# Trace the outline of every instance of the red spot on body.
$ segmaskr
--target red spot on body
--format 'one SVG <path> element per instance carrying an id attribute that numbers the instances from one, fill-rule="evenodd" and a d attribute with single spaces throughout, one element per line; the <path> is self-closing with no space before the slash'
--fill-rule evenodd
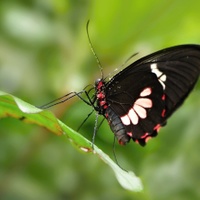
<path id="1" fill-rule="evenodd" d="M 106 103 L 103 108 L 106 109 L 108 108 L 108 105 Z"/>
<path id="2" fill-rule="evenodd" d="M 107 102 L 103 100 L 101 101 L 100 102 L 100 106 L 104 106 L 106 103 Z"/>
<path id="3" fill-rule="evenodd" d="M 166 99 L 166 95 L 164 94 L 163 93 L 162 100 L 164 101 Z"/>
<path id="4" fill-rule="evenodd" d="M 102 88 L 103 84 L 103 83 L 104 82 L 100 81 L 99 80 L 97 88 L 98 90 Z"/>
<path id="5" fill-rule="evenodd" d="M 101 99 L 105 98 L 105 95 L 101 92 L 102 93 L 97 94 L 97 98 L 100 99 Z"/>
<path id="6" fill-rule="evenodd" d="M 117 142 L 121 145 L 125 145 L 127 143 L 125 143 L 121 140 L 120 140 Z"/>

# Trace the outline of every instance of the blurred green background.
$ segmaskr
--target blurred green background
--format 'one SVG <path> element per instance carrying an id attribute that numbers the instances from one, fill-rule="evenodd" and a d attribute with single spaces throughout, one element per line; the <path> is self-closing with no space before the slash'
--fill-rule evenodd
<path id="1" fill-rule="evenodd" d="M 100 73 L 95 58 L 91 52 L 86 33 L 86 22 L 90 19 L 89 33 L 95 50 L 103 66 L 105 75 L 111 73 L 133 54 L 139 52 L 137 58 L 169 46 L 188 43 L 200 43 L 200 1 L 196 0 L 185 1 L 179 0 L 150 0 L 146 1 L 116 0 L 31 0 L 5 0 L 0 2 L 0 89 L 16 96 L 34 105 L 41 105 L 72 91 L 79 91 L 99 77 Z M 8 118 L 0 120 L 0 199 L 12 200 L 35 199 L 49 200 L 60 199 L 103 200 L 107 199 L 124 200 L 134 199 L 145 200 L 175 200 L 200 199 L 200 158 L 199 154 L 200 128 L 200 81 L 185 103 L 170 119 L 167 126 L 160 131 L 158 137 L 149 141 L 145 149 L 132 142 L 124 148 L 116 144 L 116 154 L 119 162 L 126 170 L 132 170 L 142 179 L 144 186 L 144 191 L 140 193 L 134 193 L 123 189 L 118 183 L 111 169 L 95 156 L 81 153 L 72 147 L 70 143 L 62 140 L 57 136 L 35 125 L 25 124 L 19 120 Z M 51 109 L 59 119 L 76 130 L 92 109 L 76 98 Z M 95 144 L 100 147 L 113 158 L 113 134 L 105 122 L 96 135 Z M 93 132 L 95 117 L 93 116 L 87 122 L 80 131 L 84 136 L 91 140 Z"/>

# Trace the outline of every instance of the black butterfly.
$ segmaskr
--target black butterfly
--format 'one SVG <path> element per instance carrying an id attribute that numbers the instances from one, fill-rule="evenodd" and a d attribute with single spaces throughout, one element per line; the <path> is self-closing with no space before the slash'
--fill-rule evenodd
<path id="1" fill-rule="evenodd" d="M 131 139 L 143 146 L 144 146 L 149 138 L 156 136 L 160 128 L 165 125 L 167 119 L 183 102 L 193 88 L 200 74 L 200 45 L 180 45 L 161 50 L 142 58 L 133 63 L 123 70 L 114 76 L 111 80 L 107 82 L 103 79 L 97 80 L 95 88 L 96 90 L 95 98 L 96 106 L 94 106 L 95 110 L 106 118 L 119 143 L 124 146 Z"/>
<path id="2" fill-rule="evenodd" d="M 87 91 L 84 90 L 78 93 L 70 93 L 64 96 L 67 98 L 57 103 L 63 102 L 76 95 L 88 104 L 92 106 L 99 114 L 104 116 L 108 122 L 112 131 L 120 144 L 124 145 L 130 141 L 130 139 L 144 146 L 149 139 L 156 136 L 160 128 L 166 124 L 166 121 L 183 102 L 193 88 L 200 74 L 200 45 L 180 45 L 161 50 L 142 58 L 133 63 L 114 76 L 111 80 L 107 81 L 103 78 L 96 80 L 95 85 L 95 93 L 93 98 L 88 97 L 91 90 Z M 88 98 L 88 101 L 82 98 L 81 93 L 85 93 Z"/>

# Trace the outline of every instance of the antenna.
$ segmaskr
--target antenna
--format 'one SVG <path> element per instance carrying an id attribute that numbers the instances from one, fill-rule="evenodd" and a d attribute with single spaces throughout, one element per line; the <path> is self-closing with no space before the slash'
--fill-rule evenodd
<path id="1" fill-rule="evenodd" d="M 97 55 L 94 50 L 94 48 L 91 41 L 89 33 L 89 26 L 90 20 L 87 21 L 86 30 L 88 39 L 91 50 L 96 59 L 98 66 L 100 70 L 102 79 L 103 79 L 104 75 L 103 74 L 103 69 L 100 61 Z"/>

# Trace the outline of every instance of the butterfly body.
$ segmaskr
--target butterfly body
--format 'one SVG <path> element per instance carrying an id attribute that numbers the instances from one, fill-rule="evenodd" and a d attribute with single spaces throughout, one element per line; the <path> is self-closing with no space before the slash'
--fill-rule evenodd
<path id="1" fill-rule="evenodd" d="M 95 96 L 96 104 L 95 110 L 106 118 L 109 124 L 111 129 L 114 133 L 120 144 L 124 145 L 130 141 L 130 139 L 144 146 L 149 139 L 156 136 L 160 128 L 165 125 L 167 119 L 183 102 L 193 88 L 200 74 L 200 45 L 181 45 L 179 46 L 171 47 L 154 53 L 140 59 L 133 63 L 123 70 L 114 76 L 111 80 L 107 82 L 103 79 L 98 79 L 95 84 L 96 94 Z"/>

